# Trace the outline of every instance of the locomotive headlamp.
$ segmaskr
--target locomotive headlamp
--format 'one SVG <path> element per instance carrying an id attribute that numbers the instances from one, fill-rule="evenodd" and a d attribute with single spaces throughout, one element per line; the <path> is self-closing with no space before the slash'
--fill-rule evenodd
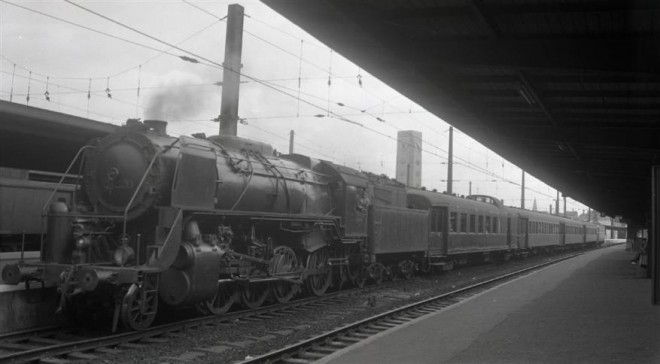
<path id="1" fill-rule="evenodd" d="M 83 249 L 88 248 L 91 244 L 91 240 L 89 236 L 82 236 L 78 238 L 77 238 L 75 244 L 76 242 L 76 248 L 79 249 Z"/>
<path id="2" fill-rule="evenodd" d="M 130 260 L 134 257 L 134 253 L 133 249 L 129 246 L 122 246 L 120 247 L 114 251 L 113 257 L 115 264 L 119 266 L 123 266 Z"/>

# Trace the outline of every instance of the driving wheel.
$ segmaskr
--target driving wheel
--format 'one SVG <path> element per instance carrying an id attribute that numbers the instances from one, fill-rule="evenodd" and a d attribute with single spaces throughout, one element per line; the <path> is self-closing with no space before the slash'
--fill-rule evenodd
<path id="1" fill-rule="evenodd" d="M 332 270 L 328 261 L 329 257 L 328 248 L 321 248 L 310 254 L 309 255 L 307 263 L 307 268 L 310 273 L 306 280 L 306 287 L 311 293 L 317 296 L 323 295 L 330 286 L 332 277 Z"/>
<path id="2" fill-rule="evenodd" d="M 275 275 L 275 276 L 292 272 L 296 270 L 298 266 L 297 258 L 295 252 L 290 248 L 286 246 L 280 246 L 274 249 L 270 266 L 271 274 Z M 299 287 L 297 284 L 282 280 L 273 284 L 272 290 L 274 298 L 280 303 L 285 303 L 292 299 L 298 291 Z"/>

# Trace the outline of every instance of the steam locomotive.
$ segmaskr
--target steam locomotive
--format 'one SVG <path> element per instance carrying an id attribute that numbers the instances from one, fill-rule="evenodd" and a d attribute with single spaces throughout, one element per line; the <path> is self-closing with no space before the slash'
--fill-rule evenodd
<path id="1" fill-rule="evenodd" d="M 49 201 L 45 214 L 47 230 L 42 242 L 40 263 L 5 265 L 1 276 L 5 285 L 40 280 L 57 286 L 60 297 L 59 311 L 70 314 L 93 310 L 111 312 L 113 331 L 120 322 L 128 329 L 143 330 L 152 324 L 160 303 L 178 307 L 193 306 L 206 313 L 221 315 L 238 302 L 251 309 L 261 306 L 270 297 L 278 302 L 287 302 L 304 289 L 312 295 L 322 295 L 333 285 L 363 285 L 368 278 L 377 282 L 388 276 L 411 277 L 417 270 L 447 269 L 473 255 L 500 257 L 545 246 L 594 243 L 600 240 L 595 225 L 503 207 L 498 199 L 485 196 L 458 197 L 408 188 L 391 179 L 301 155 L 278 155 L 270 145 L 234 136 L 168 136 L 165 122 L 156 120 L 130 120 L 121 129 L 82 148 L 65 174 L 77 169 L 78 180 L 71 201 Z M 528 227 L 547 227 L 545 237 Z"/>

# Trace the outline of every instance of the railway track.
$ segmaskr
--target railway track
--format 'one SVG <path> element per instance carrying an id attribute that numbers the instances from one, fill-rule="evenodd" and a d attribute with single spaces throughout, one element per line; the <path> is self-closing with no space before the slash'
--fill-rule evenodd
<path id="1" fill-rule="evenodd" d="M 295 317 L 299 312 L 322 310 L 326 307 L 338 306 L 356 295 L 368 296 L 375 291 L 384 291 L 414 284 L 414 281 L 388 282 L 363 288 L 331 292 L 321 297 L 308 297 L 286 303 L 267 306 L 255 310 L 231 312 L 220 316 L 199 317 L 155 326 L 145 331 L 114 334 L 95 332 L 79 328 L 51 327 L 0 335 L 0 362 L 21 362 L 64 363 L 82 360 L 88 362 L 92 362 L 102 359 L 108 359 L 108 355 L 120 354 L 126 351 L 144 349 L 150 345 L 167 343 L 185 336 L 196 334 L 187 330 L 204 327 L 213 329 L 230 330 L 239 322 L 253 323 L 257 321 L 274 320 L 280 318 Z M 579 255 L 573 254 L 480 283 L 435 297 L 428 298 L 419 303 L 392 310 L 385 313 L 332 331 L 250 360 L 245 363 L 264 362 L 310 362 L 360 341 L 370 336 L 411 320 L 422 315 L 437 311 L 474 294 L 477 289 L 483 290 L 506 279 Z M 258 341 L 252 345 L 258 347 L 254 351 L 259 352 L 258 345 Z"/>
<path id="2" fill-rule="evenodd" d="M 81 360 L 93 361 L 107 354 L 117 354 L 123 350 L 140 349 L 150 344 L 168 342 L 171 338 L 176 337 L 183 331 L 203 326 L 233 323 L 243 320 L 248 321 L 261 320 L 286 315 L 302 310 L 312 310 L 320 306 L 336 304 L 356 293 L 363 293 L 364 289 L 350 289 L 329 293 L 320 297 L 311 297 L 299 299 L 288 303 L 271 305 L 252 310 L 247 310 L 228 313 L 221 316 L 204 316 L 155 326 L 143 331 L 135 331 L 112 334 L 90 331 L 83 328 L 75 328 L 55 326 L 25 330 L 8 334 L 0 335 L 0 363 L 22 363 L 26 362 L 55 363 L 59 364 Z M 377 289 L 375 286 L 366 289 Z"/>
<path id="3" fill-rule="evenodd" d="M 241 364 L 270 363 L 303 364 L 316 361 L 378 334 L 405 324 L 420 317 L 437 312 L 502 283 L 537 270 L 583 254 L 578 253 L 529 267 L 472 285 L 426 299 L 419 302 L 385 312 L 313 337 L 289 346 L 241 362 Z"/>

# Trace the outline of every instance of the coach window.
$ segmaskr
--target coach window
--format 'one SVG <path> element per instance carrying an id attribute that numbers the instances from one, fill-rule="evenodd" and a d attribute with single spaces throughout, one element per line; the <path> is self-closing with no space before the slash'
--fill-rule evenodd
<path id="1" fill-rule="evenodd" d="M 488 233 L 492 232 L 491 223 L 491 218 L 490 216 L 486 216 L 485 219 L 485 232 Z"/>
<path id="2" fill-rule="evenodd" d="M 476 232 L 476 215 L 472 214 L 470 214 L 470 232 Z"/>
<path id="3" fill-rule="evenodd" d="M 478 231 L 479 233 L 483 233 L 484 231 L 484 217 L 483 215 L 479 215 L 478 218 Z"/>
<path id="4" fill-rule="evenodd" d="M 498 232 L 499 234 L 499 221 L 497 217 L 493 217 L 493 227 L 492 232 L 497 234 Z"/>
<path id="5" fill-rule="evenodd" d="M 460 216 L 460 231 L 463 232 L 467 232 L 467 214 L 465 213 L 461 213 Z"/>
<path id="6" fill-rule="evenodd" d="M 450 231 L 453 232 L 457 232 L 457 213 L 455 212 L 451 212 L 450 215 Z"/>

